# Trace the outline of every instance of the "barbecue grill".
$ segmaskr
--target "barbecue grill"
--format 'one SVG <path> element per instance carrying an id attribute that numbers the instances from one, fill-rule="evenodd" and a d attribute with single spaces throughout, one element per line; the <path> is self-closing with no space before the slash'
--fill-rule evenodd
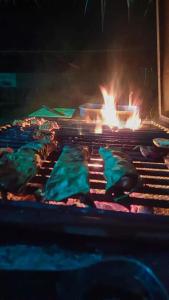
<path id="1" fill-rule="evenodd" d="M 26 241 L 34 244 L 54 241 L 57 233 L 57 242 L 64 243 L 66 237 L 66 244 L 65 249 L 70 247 L 69 242 L 75 254 L 79 249 L 77 238 L 83 248 L 78 253 L 79 257 L 85 251 L 94 251 L 98 249 L 106 257 L 123 254 L 128 259 L 131 255 L 152 267 L 154 271 L 158 273 L 161 281 L 168 287 L 168 271 L 164 273 L 164 266 L 167 266 L 167 248 L 161 253 L 158 243 L 160 243 L 160 247 L 167 246 L 169 222 L 168 216 L 169 212 L 169 170 L 162 159 L 154 161 L 143 157 L 140 152 L 138 145 L 152 146 L 152 138 L 169 138 L 169 128 L 154 122 L 144 122 L 141 128 L 134 131 L 125 129 L 119 130 L 112 130 L 104 125 L 102 134 L 94 133 L 94 124 L 86 122 L 78 118 L 70 119 L 58 119 L 59 129 L 55 131 L 58 143 L 57 151 L 53 153 L 44 161 L 36 176 L 29 181 L 22 195 L 16 194 L 8 194 L 8 201 L 1 196 L 0 211 L 0 226 L 2 230 L 2 240 L 22 243 Z M 43 188 L 62 150 L 65 145 L 87 146 L 89 150 L 89 157 L 90 199 L 94 207 L 80 205 L 81 197 L 77 196 L 72 197 L 63 205 L 54 201 L 39 200 L 34 196 L 38 190 Z M 98 153 L 99 146 L 108 146 L 120 149 L 131 157 L 133 162 L 139 173 L 143 183 L 142 187 L 130 194 L 126 194 L 124 198 L 118 199 L 112 194 L 105 194 L 105 180 L 103 176 L 103 162 Z M 0 147 L 11 147 L 16 149 L 29 142 L 33 141 L 33 135 L 36 125 L 28 126 L 23 129 L 19 126 L 8 124 L 0 128 Z M 54 283 L 66 285 L 67 280 L 72 281 L 66 271 L 62 277 L 62 283 L 55 277 L 49 277 Z M 84 293 L 98 293 L 89 289 L 89 283 L 83 286 Z M 119 263 L 123 262 L 128 264 L 131 269 L 131 260 L 124 262 L 122 257 L 117 257 Z M 78 283 L 78 272 L 73 271 L 72 275 Z M 125 270 L 122 268 L 119 277 L 123 280 Z M 159 291 L 158 299 L 166 299 Z M 152 247 L 155 243 L 154 253 L 151 257 Z M 72 290 L 72 300 L 76 290 Z M 153 289 L 153 282 L 150 286 L 151 293 Z M 130 277 L 134 278 L 134 274 L 132 270 Z M 126 240 L 131 246 L 126 247 Z M 117 265 L 113 272 L 117 273 Z M 117 280 L 113 279 L 115 286 Z M 145 246 L 148 251 L 145 253 Z M 61 299 L 67 296 L 62 295 Z M 18 281 L 22 280 L 19 276 Z"/>
<path id="2" fill-rule="evenodd" d="M 144 124 L 141 129 L 135 131 L 127 130 L 122 130 L 112 131 L 107 126 L 103 126 L 103 134 L 98 134 L 94 133 L 94 124 L 86 124 L 86 122 L 77 120 L 68 120 L 64 119 L 59 121 L 60 129 L 56 132 L 58 143 L 58 152 L 54 154 L 45 161 L 37 175 L 27 184 L 25 194 L 23 197 L 29 194 L 31 200 L 31 194 L 39 187 L 43 189 L 47 179 L 50 175 L 52 169 L 61 152 L 64 145 L 74 145 L 87 146 L 89 150 L 90 156 L 89 162 L 90 182 L 91 189 L 90 192 L 90 199 L 98 207 L 108 210 L 120 210 L 129 211 L 129 206 L 143 206 L 149 208 L 154 208 L 154 213 L 163 215 L 167 214 L 167 209 L 169 209 L 169 170 L 163 161 L 164 160 L 153 161 L 142 156 L 137 146 L 140 145 L 148 146 L 152 145 L 153 138 L 168 138 L 169 136 L 168 129 L 154 122 L 149 122 L 149 124 Z M 121 150 L 132 157 L 133 162 L 140 175 L 143 182 L 143 187 L 128 195 L 123 199 L 117 201 L 112 195 L 107 195 L 105 192 L 105 180 L 103 176 L 103 162 L 98 153 L 99 146 L 104 146 L 114 147 Z M 28 127 L 23 131 L 17 126 L 10 126 L 8 125 L 1 129 L 0 138 L 0 147 L 11 147 L 15 149 L 33 140 L 34 127 Z M 55 202 L 49 202 L 49 205 L 55 205 Z M 15 202 L 15 195 L 13 195 L 13 199 Z"/>
<path id="3" fill-rule="evenodd" d="M 165 114 L 168 107 L 168 94 L 161 91 L 168 88 L 168 79 L 163 86 L 160 71 L 165 69 L 160 64 L 160 50 L 158 44 L 159 98 L 159 121 L 143 121 L 141 126 L 138 130 L 120 129 L 111 129 L 107 126 L 102 126 L 102 133 L 95 133 L 95 124 L 82 119 L 78 115 L 71 119 L 58 118 L 59 129 L 56 130 L 57 150 L 44 160 L 35 177 L 28 182 L 22 194 L 16 194 L 8 193 L 7 200 L 2 193 L 0 200 L 0 227 L 1 231 L 0 240 L 0 265 L 1 295 L 3 299 L 42 299 L 88 299 L 132 299 L 161 300 L 169 299 L 169 257 L 169 171 L 163 159 L 153 160 L 142 156 L 138 146 L 151 146 L 154 138 L 169 138 L 169 126 L 160 122 L 169 121 Z M 89 158 L 90 200 L 87 205 L 84 204 L 81 195 L 75 195 L 61 203 L 54 201 L 46 201 L 38 191 L 43 189 L 49 176 L 65 145 L 86 146 L 89 150 Z M 100 146 L 116 148 L 130 156 L 142 180 L 142 185 L 133 192 L 118 197 L 114 194 L 105 192 L 105 180 L 103 174 L 103 162 L 98 153 Z M 0 147 L 9 147 L 17 149 L 33 140 L 34 131 L 38 128 L 35 124 L 23 128 L 17 125 L 8 124 L 0 127 Z M 30 270 L 35 272 L 7 273 L 1 271 L 16 270 Z M 158 0 L 157 1 L 157 20 L 158 18 Z M 39 273 L 39 269 L 46 272 Z M 158 42 L 160 45 L 160 39 L 158 35 Z"/>

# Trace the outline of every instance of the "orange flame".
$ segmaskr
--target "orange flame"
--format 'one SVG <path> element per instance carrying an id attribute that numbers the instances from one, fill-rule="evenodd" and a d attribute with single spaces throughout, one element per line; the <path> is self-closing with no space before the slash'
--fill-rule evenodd
<path id="1" fill-rule="evenodd" d="M 103 124 L 107 125 L 112 128 L 113 127 L 120 127 L 120 125 L 118 117 L 116 108 L 115 97 L 111 94 L 109 94 L 105 88 L 101 86 L 100 88 L 104 99 L 104 104 L 102 108 L 102 115 L 103 121 L 102 119 Z"/>
<path id="2" fill-rule="evenodd" d="M 134 130 L 138 129 L 141 125 L 141 121 L 137 107 L 132 105 L 133 101 L 133 93 L 132 91 L 129 95 L 129 103 L 128 110 L 120 111 L 117 108 L 115 97 L 111 91 L 109 94 L 105 87 L 101 86 L 100 88 L 103 96 L 104 102 L 104 103 L 101 110 L 101 118 L 97 118 L 96 122 L 95 133 L 99 133 L 103 132 L 99 129 L 102 128 L 102 125 L 106 125 L 110 127 L 111 128 L 115 127 L 120 129 L 125 128 L 131 129 Z"/>
<path id="3" fill-rule="evenodd" d="M 135 130 L 139 128 L 140 128 L 141 124 L 141 120 L 139 114 L 139 112 L 136 112 L 136 111 L 132 113 L 131 117 L 128 118 L 125 124 L 125 128 L 127 128 Z"/>
<path id="4" fill-rule="evenodd" d="M 95 133 L 101 134 L 102 132 L 102 122 L 100 120 L 99 116 L 97 116 L 95 124 L 96 124 L 95 129 Z"/>

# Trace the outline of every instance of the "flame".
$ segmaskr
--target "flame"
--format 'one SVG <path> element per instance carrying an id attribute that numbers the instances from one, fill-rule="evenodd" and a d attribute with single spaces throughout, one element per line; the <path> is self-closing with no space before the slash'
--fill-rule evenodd
<path id="1" fill-rule="evenodd" d="M 103 130 L 102 126 L 103 126 L 102 118 L 102 114 L 100 113 L 98 114 L 96 114 L 96 116 L 92 118 L 88 115 L 85 117 L 85 122 L 89 124 L 93 124 L 92 123 L 95 125 L 94 132 L 98 134 L 102 134 Z M 80 129 L 79 132 L 80 136 L 82 134 Z"/>
<path id="2" fill-rule="evenodd" d="M 125 124 L 125 128 L 127 128 L 135 130 L 139 128 L 140 128 L 141 124 L 141 120 L 139 114 L 139 112 L 136 112 L 136 111 L 132 113 L 131 117 L 129 117 Z"/>
<path id="3" fill-rule="evenodd" d="M 134 130 L 138 129 L 141 125 L 141 121 L 137 107 L 132 105 L 133 101 L 133 92 L 130 92 L 129 97 L 129 103 L 128 110 L 121 111 L 117 110 L 117 106 L 115 97 L 112 92 L 108 92 L 105 87 L 101 86 L 100 88 L 103 96 L 104 102 L 104 103 L 101 110 L 101 118 L 97 118 L 96 122 L 95 133 L 102 133 L 102 126 L 105 125 L 109 126 L 111 128 L 115 127 L 120 129 L 125 128 L 131 129 Z"/>
<path id="4" fill-rule="evenodd" d="M 108 125 L 110 127 L 120 127 L 120 125 L 117 113 L 116 106 L 115 97 L 111 94 L 109 94 L 105 88 L 101 86 L 100 88 L 104 99 L 104 104 L 101 111 L 102 112 L 103 124 Z"/>
<path id="5" fill-rule="evenodd" d="M 100 118 L 101 117 L 97 116 L 95 124 L 96 124 L 95 127 L 95 133 L 101 134 L 102 132 L 102 121 L 101 123 Z"/>

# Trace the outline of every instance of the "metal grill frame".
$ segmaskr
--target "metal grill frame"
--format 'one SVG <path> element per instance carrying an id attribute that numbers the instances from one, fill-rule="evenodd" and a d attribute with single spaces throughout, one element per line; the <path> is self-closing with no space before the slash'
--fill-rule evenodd
<path id="1" fill-rule="evenodd" d="M 24 229 L 29 229 L 36 228 L 37 232 L 42 230 L 59 234 L 67 234 L 106 237 L 112 237 L 118 239 L 124 238 L 138 240 L 143 239 L 150 243 L 154 239 L 159 239 L 164 242 L 168 239 L 169 229 L 169 217 L 165 216 L 126 213 L 100 210 L 92 208 L 87 208 L 63 207 L 26 201 L 9 201 L 4 203 L 0 203 L 0 227 L 12 226 L 13 230 Z M 168 130 L 160 125 L 153 123 L 150 125 L 155 126 L 155 130 L 150 129 L 151 133 L 153 136 L 161 132 L 163 137 L 168 137 Z M 151 199 L 151 206 L 169 208 L 169 200 L 155 200 Z M 136 205 L 145 205 L 145 200 L 139 198 L 134 200 Z M 125 204 L 132 204 L 132 200 L 129 198 Z M 60 131 L 60 136 L 66 138 L 66 135 L 64 136 L 62 131 Z M 9 126 L 2 128 L 2 130 L 8 130 Z M 68 121 L 62 120 L 63 121 L 62 125 Z M 80 134 L 81 138 L 85 136 Z M 9 146 L 10 140 L 7 146 Z"/>

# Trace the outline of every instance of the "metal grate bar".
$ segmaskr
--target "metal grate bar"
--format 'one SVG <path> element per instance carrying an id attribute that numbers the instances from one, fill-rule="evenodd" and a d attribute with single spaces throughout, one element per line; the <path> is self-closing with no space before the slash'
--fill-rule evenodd
<path id="1" fill-rule="evenodd" d="M 59 152 L 64 145 L 72 144 L 79 145 L 84 145 L 89 147 L 90 154 L 89 167 L 89 175 L 91 188 L 90 195 L 90 199 L 95 202 L 111 202 L 116 201 L 117 197 L 108 195 L 105 192 L 105 180 L 103 174 L 103 162 L 98 153 L 99 145 L 114 147 L 121 149 L 132 158 L 134 164 L 138 171 L 143 182 L 143 186 L 136 192 L 117 202 L 118 203 L 125 206 L 136 205 L 159 208 L 169 209 L 169 171 L 163 161 L 151 161 L 141 156 L 139 149 L 135 149 L 135 146 L 140 145 L 152 145 L 152 138 L 159 137 L 168 138 L 168 135 L 164 129 L 155 125 L 151 124 L 147 128 L 146 126 L 136 131 L 125 130 L 117 131 L 112 131 L 106 126 L 103 127 L 103 134 L 94 134 L 94 124 L 87 124 L 84 122 L 68 120 L 59 120 L 61 128 L 57 133 L 59 144 Z M 33 140 L 33 134 L 35 127 L 27 128 L 23 131 L 18 126 L 14 126 L 10 127 L 6 127 L 0 131 L 0 147 L 12 147 L 16 149 L 20 147 L 20 146 Z M 44 161 L 42 166 L 38 173 L 27 185 L 25 190 L 25 194 L 29 193 L 34 194 L 37 188 L 43 188 L 52 170 L 57 159 L 58 154 Z"/>

